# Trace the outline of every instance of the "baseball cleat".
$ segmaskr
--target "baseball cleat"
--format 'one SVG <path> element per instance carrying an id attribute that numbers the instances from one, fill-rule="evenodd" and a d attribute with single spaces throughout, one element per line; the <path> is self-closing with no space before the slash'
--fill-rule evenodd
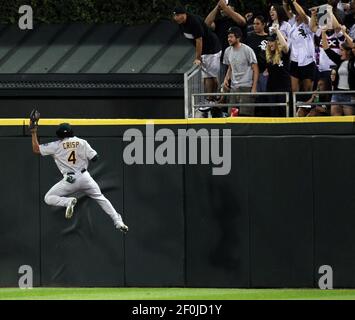
<path id="1" fill-rule="evenodd" d="M 73 198 L 70 203 L 66 209 L 65 218 L 68 219 L 72 218 L 74 210 L 74 206 L 76 205 L 77 201 L 77 199 L 75 198 Z"/>
<path id="2" fill-rule="evenodd" d="M 215 104 L 217 103 L 213 100 L 208 99 L 204 101 L 205 106 L 201 106 L 197 109 L 201 112 L 206 112 L 210 111 L 214 104 Z"/>
<path id="3" fill-rule="evenodd" d="M 211 107 L 209 106 L 202 106 L 197 109 L 201 112 L 207 112 L 211 110 Z"/>

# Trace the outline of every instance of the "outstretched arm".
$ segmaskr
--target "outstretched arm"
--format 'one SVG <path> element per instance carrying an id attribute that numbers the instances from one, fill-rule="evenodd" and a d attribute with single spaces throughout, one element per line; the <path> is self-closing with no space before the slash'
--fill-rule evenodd
<path id="1" fill-rule="evenodd" d="M 219 9 L 219 5 L 218 3 L 215 7 L 208 15 L 205 19 L 205 21 L 206 25 L 210 27 L 214 30 L 215 28 L 215 24 L 214 22 Z"/>
<path id="2" fill-rule="evenodd" d="M 241 26 L 245 26 L 247 23 L 245 17 L 244 17 L 240 14 L 232 9 L 226 4 L 225 0 L 220 0 L 218 3 L 220 8 L 224 11 L 226 15 L 227 15 L 231 18 L 238 24 Z"/>
<path id="3" fill-rule="evenodd" d="M 278 26 L 274 26 L 273 29 L 276 33 L 283 52 L 286 53 L 290 50 L 289 49 L 287 42 L 284 37 L 281 31 L 280 31 Z"/>
<path id="4" fill-rule="evenodd" d="M 330 50 L 329 46 L 326 33 L 328 27 L 324 26 L 322 28 L 322 45 L 325 52 L 329 58 L 330 59 L 336 64 L 339 66 L 341 62 L 341 60 L 340 55 L 339 55 L 331 49 Z"/>
<path id="5" fill-rule="evenodd" d="M 341 30 L 341 26 L 334 14 L 335 13 L 331 13 L 332 22 L 333 26 L 333 28 L 335 31 L 335 32 L 339 33 Z"/>
<path id="6" fill-rule="evenodd" d="M 354 45 L 353 40 L 349 35 L 347 32 L 347 30 L 346 26 L 342 25 L 344 26 L 341 26 L 341 30 L 345 38 L 347 43 L 350 48 L 353 48 Z"/>
<path id="7" fill-rule="evenodd" d="M 308 25 L 309 23 L 309 18 L 306 14 L 304 10 L 301 5 L 298 4 L 296 0 L 292 0 L 292 2 L 294 6 L 295 9 L 299 15 L 303 23 L 304 23 Z"/>
<path id="8" fill-rule="evenodd" d="M 291 19 L 293 16 L 293 14 L 287 1 L 285 0 L 283 0 L 283 7 L 285 11 L 288 18 L 289 19 Z"/>
<path id="9" fill-rule="evenodd" d="M 322 47 L 325 51 L 326 50 L 329 48 L 329 45 L 326 33 L 327 29 L 326 25 L 325 27 L 324 25 L 321 29 L 322 41 Z"/>
<path id="10" fill-rule="evenodd" d="M 311 11 L 310 28 L 312 32 L 316 33 L 318 28 L 318 27 L 317 10 L 313 8 L 312 7 Z"/>
<path id="11" fill-rule="evenodd" d="M 37 127 L 32 129 L 31 128 L 32 142 L 32 149 L 35 154 L 40 154 L 39 141 L 38 143 L 37 132 Z"/>

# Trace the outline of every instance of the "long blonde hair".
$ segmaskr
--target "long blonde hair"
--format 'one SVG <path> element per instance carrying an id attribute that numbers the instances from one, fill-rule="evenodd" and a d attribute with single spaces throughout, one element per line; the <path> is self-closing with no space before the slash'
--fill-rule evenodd
<path id="1" fill-rule="evenodd" d="M 278 40 L 276 40 L 275 50 L 273 53 L 270 49 L 270 47 L 268 44 L 266 47 L 266 59 L 267 63 L 276 64 L 280 64 L 281 60 L 282 51 L 282 47 Z"/>

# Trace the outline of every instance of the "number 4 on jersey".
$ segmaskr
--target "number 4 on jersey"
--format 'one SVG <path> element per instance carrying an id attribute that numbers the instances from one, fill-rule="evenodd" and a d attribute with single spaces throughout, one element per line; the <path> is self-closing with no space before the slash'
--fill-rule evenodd
<path id="1" fill-rule="evenodd" d="M 72 151 L 69 156 L 68 161 L 69 162 L 71 162 L 75 165 L 76 162 L 75 151 Z"/>

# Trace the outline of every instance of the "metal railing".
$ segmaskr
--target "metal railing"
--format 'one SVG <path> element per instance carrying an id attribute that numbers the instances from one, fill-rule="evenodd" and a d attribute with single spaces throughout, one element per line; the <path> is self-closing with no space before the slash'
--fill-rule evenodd
<path id="1" fill-rule="evenodd" d="M 321 102 L 323 101 L 316 102 L 312 102 L 308 103 L 307 101 L 299 101 L 297 100 L 297 96 L 303 95 L 301 96 L 309 95 L 310 97 L 315 94 L 319 95 L 320 96 L 324 94 L 328 95 L 337 94 L 342 94 L 355 96 L 355 90 L 351 90 L 345 91 L 333 90 L 335 91 L 308 91 L 310 92 L 302 91 L 294 92 L 292 93 L 293 99 L 293 115 L 296 116 L 298 106 L 299 107 L 311 106 L 316 105 L 326 105 L 324 106 L 333 105 L 355 105 L 355 101 L 353 102 Z"/>
<path id="2" fill-rule="evenodd" d="M 191 102 L 192 93 L 193 94 L 201 92 L 204 92 L 204 90 L 201 71 L 201 67 L 196 65 L 195 64 L 192 68 L 187 71 L 184 75 L 184 91 L 185 113 L 185 118 L 191 118 L 193 113 Z"/>
<path id="3" fill-rule="evenodd" d="M 293 101 L 292 105 L 293 109 L 293 117 L 297 116 L 297 108 L 301 107 L 317 105 L 355 105 L 355 102 L 321 102 L 323 101 L 316 102 L 298 101 L 297 98 L 301 95 L 307 95 L 310 97 L 314 94 L 320 95 L 327 94 L 349 94 L 355 97 L 355 91 L 311 91 L 307 92 L 305 91 L 289 93 L 291 92 L 259 92 L 255 93 L 245 92 L 224 93 L 220 92 L 214 93 L 204 93 L 204 86 L 202 76 L 202 70 L 200 66 L 195 65 L 184 74 L 184 88 L 185 118 L 195 118 L 196 114 L 196 110 L 200 107 L 278 107 L 285 107 L 286 111 L 286 117 L 290 117 L 290 107 L 291 109 L 290 95 L 292 94 Z M 285 102 L 269 102 L 265 103 L 259 102 L 245 103 L 247 102 L 235 103 L 206 103 L 205 97 L 218 96 L 218 97 L 225 96 L 248 96 L 252 97 L 261 96 L 285 96 Z"/>
<path id="4" fill-rule="evenodd" d="M 195 118 L 196 110 L 201 107 L 275 107 L 279 106 L 281 107 L 285 107 L 286 111 L 286 117 L 289 117 L 290 102 L 289 99 L 289 92 L 258 92 L 254 93 L 246 92 L 234 92 L 232 93 L 195 93 L 191 94 L 191 99 L 192 115 L 191 113 L 192 118 Z M 285 102 L 274 102 L 264 103 L 258 102 L 246 103 L 248 102 L 238 103 L 204 103 L 196 102 L 196 97 L 217 96 L 248 96 L 252 97 L 261 96 L 276 96 L 285 96 Z"/>

